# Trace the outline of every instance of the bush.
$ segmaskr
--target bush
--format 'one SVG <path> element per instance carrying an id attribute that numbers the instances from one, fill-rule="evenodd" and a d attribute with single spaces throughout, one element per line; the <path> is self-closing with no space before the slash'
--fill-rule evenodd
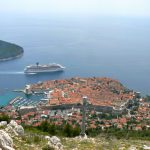
<path id="1" fill-rule="evenodd" d="M 64 128 L 64 135 L 68 137 L 72 137 L 72 133 L 74 133 L 72 131 L 73 129 L 71 125 L 67 123 Z"/>
<path id="2" fill-rule="evenodd" d="M 45 121 L 41 123 L 40 128 L 43 132 L 48 132 L 49 128 L 49 124 L 48 121 Z"/>
<path id="3" fill-rule="evenodd" d="M 46 145 L 46 146 L 41 149 L 44 150 L 54 150 L 54 148 L 49 146 L 50 145 Z"/>
<path id="4" fill-rule="evenodd" d="M 7 121 L 7 123 L 9 123 L 11 119 L 7 114 L 4 114 L 0 115 L 0 121 Z"/>
<path id="5" fill-rule="evenodd" d="M 37 136 L 37 135 L 33 137 L 33 142 L 36 143 L 42 142 L 41 141 L 41 140 L 40 136 Z"/>
<path id="6" fill-rule="evenodd" d="M 73 137 L 79 136 L 80 132 L 80 128 L 79 127 L 75 127 L 73 130 Z"/>
<path id="7" fill-rule="evenodd" d="M 56 133 L 56 128 L 54 124 L 50 125 L 48 127 L 48 133 L 51 135 L 55 135 Z"/>

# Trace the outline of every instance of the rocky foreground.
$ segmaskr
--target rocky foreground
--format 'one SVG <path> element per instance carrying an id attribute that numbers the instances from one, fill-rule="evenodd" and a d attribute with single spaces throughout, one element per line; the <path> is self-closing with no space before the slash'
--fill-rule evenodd
<path id="1" fill-rule="evenodd" d="M 51 136 L 46 136 L 34 134 L 25 134 L 24 129 L 21 125 L 19 125 L 14 121 L 12 119 L 8 125 L 6 121 L 4 121 L 0 122 L 0 150 L 16 150 L 14 149 L 21 150 L 25 150 L 30 149 L 35 150 L 50 149 L 63 150 L 63 146 L 59 138 L 55 136 L 49 137 Z M 35 139 L 32 141 L 33 137 Z M 40 144 L 42 145 L 37 145 Z"/>
<path id="2" fill-rule="evenodd" d="M 131 140 L 121 139 L 119 140 L 113 137 L 106 137 L 106 135 L 100 135 L 99 137 L 93 138 L 83 138 L 79 137 L 73 138 L 59 138 L 55 136 L 50 136 L 39 133 L 37 133 L 25 132 L 23 127 L 12 120 L 8 125 L 5 121 L 0 122 L 0 150 L 51 150 L 150 150 L 150 141 L 135 140 Z"/>

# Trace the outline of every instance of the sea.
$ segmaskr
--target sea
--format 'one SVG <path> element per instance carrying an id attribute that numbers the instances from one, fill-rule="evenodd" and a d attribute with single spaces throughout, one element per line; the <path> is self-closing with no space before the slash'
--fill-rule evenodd
<path id="1" fill-rule="evenodd" d="M 76 16 L 46 15 L 42 16 L 38 15 L 7 15 L 3 16 L 0 14 L 1 18 L 0 25 L 0 39 L 9 42 L 22 46 L 24 50 L 24 55 L 20 58 L 10 61 L 0 62 L 0 105 L 6 105 L 10 99 L 11 99 L 18 95 L 11 90 L 24 88 L 26 84 L 32 84 L 41 81 L 60 79 L 65 79 L 75 77 L 109 77 L 118 80 L 127 87 L 136 91 L 140 92 L 144 95 L 150 94 L 150 18 L 146 17 L 124 17 L 102 16 Z M 54 63 L 52 62 L 58 63 L 66 67 L 64 72 L 30 75 L 25 75 L 23 72 L 25 66 L 37 63 L 43 64 Z"/>

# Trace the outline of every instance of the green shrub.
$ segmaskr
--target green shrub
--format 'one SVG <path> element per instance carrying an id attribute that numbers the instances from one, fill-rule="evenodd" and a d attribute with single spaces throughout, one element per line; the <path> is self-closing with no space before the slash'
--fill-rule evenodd
<path id="1" fill-rule="evenodd" d="M 43 147 L 42 150 L 54 150 L 54 148 L 49 146 L 50 145 L 47 145 Z"/>
<path id="2" fill-rule="evenodd" d="M 4 114 L 0 115 L 0 121 L 7 121 L 7 123 L 9 123 L 11 119 L 7 114 Z"/>
<path id="3" fill-rule="evenodd" d="M 36 135 L 37 136 L 33 136 L 33 141 L 34 143 L 38 143 L 42 141 L 41 140 L 40 136 Z"/>

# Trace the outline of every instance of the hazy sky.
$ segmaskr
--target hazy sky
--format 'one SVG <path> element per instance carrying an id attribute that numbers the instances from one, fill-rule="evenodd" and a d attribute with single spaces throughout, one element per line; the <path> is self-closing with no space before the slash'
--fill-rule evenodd
<path id="1" fill-rule="evenodd" d="M 111 15 L 116 15 L 135 16 L 150 16 L 150 0 L 0 0 L 0 14 L 1 12 L 8 13 L 29 13 L 36 14 L 40 13 L 53 14 L 57 13 L 66 14 L 92 14 Z"/>

